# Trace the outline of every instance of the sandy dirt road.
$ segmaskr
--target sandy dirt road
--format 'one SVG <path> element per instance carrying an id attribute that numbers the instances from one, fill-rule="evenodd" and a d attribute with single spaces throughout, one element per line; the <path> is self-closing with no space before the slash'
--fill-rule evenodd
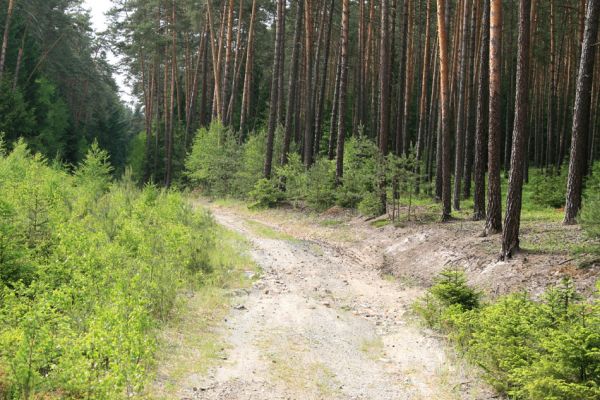
<path id="1" fill-rule="evenodd" d="M 285 235 L 260 235 L 255 228 L 266 222 L 227 209 L 215 208 L 211 211 L 220 224 L 245 236 L 250 241 L 252 257 L 262 270 L 252 289 L 235 298 L 231 312 L 220 329 L 228 345 L 222 361 L 203 376 L 192 376 L 180 393 L 181 399 L 371 399 L 488 399 L 497 397 L 479 382 L 475 372 L 456 359 L 441 340 L 415 324 L 409 316 L 411 303 L 424 291 L 381 276 L 375 268 L 366 265 L 356 254 L 341 246 L 320 241 L 298 240 Z"/>

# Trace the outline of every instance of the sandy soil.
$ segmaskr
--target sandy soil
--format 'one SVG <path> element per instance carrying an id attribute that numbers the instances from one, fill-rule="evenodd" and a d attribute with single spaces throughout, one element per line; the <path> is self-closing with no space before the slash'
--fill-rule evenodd
<path id="1" fill-rule="evenodd" d="M 389 260 L 405 253 L 405 260 L 433 257 L 416 248 L 417 244 L 429 239 L 428 233 L 405 235 L 405 239 L 387 238 L 394 247 L 387 246 L 369 232 L 377 231 L 340 223 L 334 227 L 328 227 L 296 218 L 286 219 L 269 214 L 249 214 L 238 209 L 211 206 L 216 220 L 228 228 L 242 233 L 252 243 L 252 255 L 263 271 L 252 289 L 236 298 L 230 314 L 219 331 L 228 343 L 222 362 L 205 375 L 191 374 L 177 396 L 182 399 L 489 399 L 498 397 L 478 379 L 477 372 L 455 357 L 443 341 L 433 333 L 419 327 L 410 317 L 410 304 L 424 292 L 420 287 L 405 280 L 392 279 L 381 273 L 381 267 L 390 264 Z M 258 227 L 263 225 L 288 234 L 260 234 Z"/>

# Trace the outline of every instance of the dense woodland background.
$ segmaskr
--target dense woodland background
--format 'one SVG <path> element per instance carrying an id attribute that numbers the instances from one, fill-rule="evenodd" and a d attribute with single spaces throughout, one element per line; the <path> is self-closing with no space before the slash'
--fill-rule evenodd
<path id="1" fill-rule="evenodd" d="M 206 287 L 221 295 L 243 283 L 243 271 L 251 262 L 234 250 L 244 247 L 216 225 L 209 214 L 192 210 L 188 199 L 175 189 L 194 188 L 211 197 L 239 197 L 263 208 L 284 203 L 321 211 L 336 205 L 355 209 L 368 218 L 388 214 L 391 221 L 447 222 L 455 217 L 479 220 L 485 235 L 502 233 L 501 260 L 518 252 L 521 214 L 534 215 L 533 223 L 582 223 L 580 251 L 591 257 L 585 268 L 597 267 L 600 248 L 600 68 L 598 57 L 599 0 L 114 0 L 107 32 L 94 32 L 81 0 L 0 0 L 0 399 L 63 398 L 98 399 L 144 397 L 144 387 L 152 378 L 159 330 L 176 312 L 181 293 Z M 525 294 L 510 295 L 491 305 L 456 271 L 445 271 L 417 309 L 427 323 L 446 334 L 486 371 L 487 378 L 499 391 L 520 399 L 598 399 L 600 383 L 598 300 L 582 299 L 568 280 L 534 301 Z M 138 104 L 132 110 L 123 104 L 113 77 L 117 68 L 128 77 Z M 107 62 L 107 51 L 118 53 L 123 63 L 115 68 Z"/>

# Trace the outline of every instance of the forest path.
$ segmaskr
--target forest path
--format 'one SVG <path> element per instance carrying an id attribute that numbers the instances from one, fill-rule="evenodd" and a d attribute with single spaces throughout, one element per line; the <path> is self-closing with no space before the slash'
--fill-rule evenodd
<path id="1" fill-rule="evenodd" d="M 483 389 L 462 362 L 456 360 L 440 341 L 409 321 L 407 313 L 413 301 L 422 294 L 422 289 L 406 287 L 395 281 L 383 278 L 373 267 L 366 267 L 357 255 L 340 246 L 320 241 L 300 240 L 279 232 L 255 215 L 251 217 L 230 209 L 211 207 L 214 216 L 220 224 L 245 236 L 251 242 L 251 255 L 263 271 L 251 290 L 234 299 L 232 309 L 221 330 L 227 344 L 225 359 L 205 376 L 194 378 L 194 384 L 180 392 L 183 399 L 434 399 L 485 399 L 493 397 Z"/>

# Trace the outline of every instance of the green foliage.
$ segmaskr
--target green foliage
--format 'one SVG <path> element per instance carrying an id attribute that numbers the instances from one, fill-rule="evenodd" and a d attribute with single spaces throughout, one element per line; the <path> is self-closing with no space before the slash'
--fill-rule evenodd
<path id="1" fill-rule="evenodd" d="M 267 208 L 274 207 L 278 202 L 282 200 L 283 194 L 275 181 L 262 178 L 256 183 L 254 188 L 250 191 L 249 196 L 253 202 L 252 207 L 261 208 Z"/>
<path id="2" fill-rule="evenodd" d="M 216 244 L 214 224 L 210 216 L 202 212 L 193 212 L 182 195 L 150 186 L 138 190 L 129 172 L 120 182 L 113 182 L 107 153 L 94 144 L 73 176 L 58 166 L 49 166 L 43 157 L 31 154 L 21 140 L 11 153 L 0 158 L 0 397 L 10 399 L 54 398 L 119 399 L 138 393 L 151 376 L 156 339 L 156 328 L 170 316 L 180 290 L 211 280 L 216 266 L 212 257 Z"/>
<path id="3" fill-rule="evenodd" d="M 5 138 L 11 142 L 21 137 L 30 135 L 33 131 L 35 126 L 35 117 L 32 111 L 28 106 L 22 92 L 18 89 L 14 90 L 12 89 L 10 80 L 6 78 L 0 81 L 0 132 L 5 132 L 10 135 Z"/>
<path id="4" fill-rule="evenodd" d="M 186 174 L 193 184 L 197 185 L 207 194 L 213 196 L 225 196 L 231 194 L 237 173 L 240 167 L 240 148 L 231 132 L 218 123 L 214 123 L 207 129 L 202 127 L 195 137 L 192 149 L 185 162 Z"/>
<path id="5" fill-rule="evenodd" d="M 276 174 L 277 178 L 285 183 L 285 192 L 284 194 L 286 199 L 291 202 L 294 207 L 298 207 L 299 203 L 303 200 L 306 192 L 307 182 L 307 176 L 305 168 L 300 157 L 296 152 L 289 155 L 287 164 L 276 169 Z"/>
<path id="6" fill-rule="evenodd" d="M 144 172 L 146 165 L 146 132 L 140 132 L 133 138 L 130 144 L 130 149 L 127 160 L 127 165 L 131 168 L 132 172 L 133 179 L 138 182 L 142 181 L 144 177 Z"/>
<path id="7" fill-rule="evenodd" d="M 467 355 L 473 362 L 482 367 L 486 377 L 498 390 L 517 400 L 574 399 L 588 400 L 597 399 L 600 395 L 600 304 L 599 300 L 583 302 L 576 292 L 571 281 L 565 280 L 559 285 L 548 290 L 541 301 L 535 301 L 525 294 L 513 294 L 499 298 L 495 303 L 478 306 L 478 294 L 466 285 L 463 275 L 445 271 L 426 296 L 415 305 L 415 309 L 429 325 L 447 334 Z M 473 307 L 469 309 L 465 304 Z"/>
<path id="8" fill-rule="evenodd" d="M 592 176 L 587 181 L 584 200 L 581 215 L 581 220 L 582 226 L 589 237 L 594 238 L 600 238 L 600 162 L 594 165 Z"/>
<path id="9" fill-rule="evenodd" d="M 552 172 L 533 171 L 530 177 L 530 182 L 529 184 L 532 188 L 532 192 L 531 199 L 533 203 L 541 206 L 557 208 L 563 207 L 565 203 L 566 180 L 567 176 L 564 167 L 559 175 Z"/>
<path id="10" fill-rule="evenodd" d="M 236 191 L 228 194 L 244 197 L 249 194 L 252 199 L 251 191 L 253 191 L 258 183 L 263 178 L 264 170 L 264 160 L 266 148 L 266 133 L 263 131 L 251 135 L 241 148 L 241 163 L 235 177 L 235 188 L 231 189 Z"/>
<path id="11" fill-rule="evenodd" d="M 306 179 L 307 183 L 305 198 L 308 205 L 315 210 L 322 211 L 332 206 L 335 201 L 335 162 L 323 158 L 316 161 L 314 165 L 308 170 Z"/>
<path id="12" fill-rule="evenodd" d="M 354 137 L 346 142 L 344 153 L 344 170 L 343 185 L 336 191 L 336 203 L 342 207 L 355 208 L 359 206 L 362 202 L 366 200 L 365 204 L 369 202 L 371 193 L 375 191 L 377 182 L 376 176 L 377 172 L 377 166 L 378 150 L 372 141 L 363 137 Z M 368 215 L 372 214 L 368 212 L 363 214 Z"/>
<path id="13" fill-rule="evenodd" d="M 369 217 L 376 217 L 381 215 L 381 200 L 379 194 L 372 191 L 370 192 L 363 193 L 362 198 L 357 208 L 360 213 L 364 216 Z"/>
<path id="14" fill-rule="evenodd" d="M 470 310 L 478 307 L 479 305 L 481 294 L 468 286 L 465 274 L 461 271 L 452 269 L 448 269 L 441 272 L 434 285 L 430 290 L 431 294 L 437 299 L 441 301 L 443 305 L 448 306 L 457 305 L 466 310 Z"/>

